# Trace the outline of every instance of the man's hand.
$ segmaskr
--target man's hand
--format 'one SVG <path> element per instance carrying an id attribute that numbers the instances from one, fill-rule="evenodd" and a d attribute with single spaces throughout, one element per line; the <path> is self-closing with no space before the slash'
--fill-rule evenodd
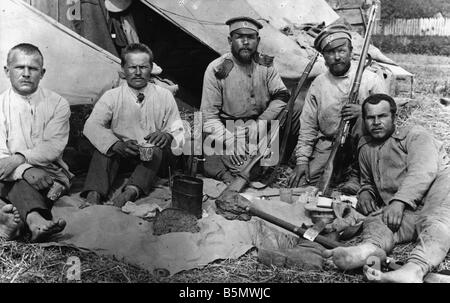
<path id="1" fill-rule="evenodd" d="M 245 155 L 234 154 L 229 156 L 230 158 L 231 163 L 236 166 L 240 166 L 244 164 L 244 163 L 247 159 L 247 156 Z"/>
<path id="2" fill-rule="evenodd" d="M 288 185 L 290 188 L 294 187 L 298 187 L 299 185 L 303 185 L 304 182 L 299 182 L 304 179 L 308 184 L 310 181 L 310 179 L 309 164 L 302 164 L 296 166 L 291 174 L 288 179 Z"/>
<path id="3" fill-rule="evenodd" d="M 149 144 L 150 143 L 162 149 L 171 144 L 173 138 L 171 134 L 164 132 L 157 131 L 152 133 L 148 135 L 143 139 L 148 140 Z"/>
<path id="4" fill-rule="evenodd" d="M 361 114 L 362 110 L 361 109 L 361 105 L 357 104 L 346 104 L 343 108 L 341 112 L 343 119 L 346 121 L 350 120 L 354 118 L 357 118 L 362 115 Z"/>
<path id="5" fill-rule="evenodd" d="M 50 187 L 53 183 L 53 178 L 45 170 L 32 167 L 26 170 L 23 175 L 23 179 L 28 182 L 31 186 L 38 190 L 42 190 Z"/>
<path id="6" fill-rule="evenodd" d="M 137 143 L 138 142 L 134 140 L 130 140 L 125 142 L 121 141 L 118 141 L 111 147 L 112 151 L 121 156 L 125 158 L 137 156 L 139 153 L 139 149 Z"/>
<path id="7" fill-rule="evenodd" d="M 393 231 L 391 232 L 396 232 L 399 228 L 401 224 L 403 218 L 403 214 L 405 207 L 405 203 L 402 202 L 398 200 L 394 200 L 386 207 L 383 210 L 382 218 L 384 223 Z"/>
<path id="8" fill-rule="evenodd" d="M 366 216 L 373 212 L 378 210 L 379 208 L 376 204 L 374 199 L 372 195 L 368 190 L 361 192 L 358 197 L 357 210 Z"/>
<path id="9" fill-rule="evenodd" d="M 0 180 L 2 180 L 9 176 L 17 167 L 24 163 L 25 163 L 25 159 L 22 155 L 16 154 L 13 155 L 3 159 L 0 159 Z"/>

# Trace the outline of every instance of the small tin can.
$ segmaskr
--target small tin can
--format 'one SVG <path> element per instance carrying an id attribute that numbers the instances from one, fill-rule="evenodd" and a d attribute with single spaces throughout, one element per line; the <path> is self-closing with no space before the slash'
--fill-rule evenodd
<path id="1" fill-rule="evenodd" d="M 292 188 L 280 188 L 279 190 L 280 196 L 280 200 L 287 203 L 293 203 L 292 194 L 293 193 Z"/>
<path id="2" fill-rule="evenodd" d="M 64 192 L 66 188 L 65 187 L 63 184 L 57 181 L 54 181 L 53 184 L 49 190 L 47 194 L 47 198 L 51 200 L 51 201 L 55 201 L 59 199 L 62 195 Z"/>
<path id="3" fill-rule="evenodd" d="M 140 159 L 142 161 L 151 161 L 153 156 L 153 151 L 154 145 L 149 143 L 146 143 L 139 145 L 139 149 Z"/>

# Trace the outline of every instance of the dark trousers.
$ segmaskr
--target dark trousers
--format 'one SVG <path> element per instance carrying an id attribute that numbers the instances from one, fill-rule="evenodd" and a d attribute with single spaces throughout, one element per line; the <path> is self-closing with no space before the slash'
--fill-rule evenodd
<path id="1" fill-rule="evenodd" d="M 52 203 L 49 199 L 46 198 L 46 193 L 48 189 L 41 191 L 41 192 L 32 187 L 29 183 L 24 180 L 17 180 L 19 181 L 9 182 L 0 181 L 0 197 L 8 202 L 17 208 L 23 222 L 26 222 L 26 218 L 29 213 L 33 211 L 38 211 L 42 217 L 48 220 L 52 219 L 51 209 Z"/>
<path id="2" fill-rule="evenodd" d="M 147 162 L 140 161 L 138 156 L 136 157 L 124 158 L 117 155 L 107 156 L 95 150 L 92 158 L 90 164 L 83 191 L 80 196 L 85 197 L 89 191 L 97 191 L 103 198 L 107 197 L 110 190 L 116 177 L 120 167 L 123 166 L 125 170 L 129 171 L 134 169 L 126 185 L 132 185 L 138 187 L 141 194 L 149 195 L 158 172 L 162 168 L 166 168 L 173 160 L 170 148 L 166 149 L 154 148 L 152 160 Z M 161 167 L 163 162 L 165 167 Z"/>

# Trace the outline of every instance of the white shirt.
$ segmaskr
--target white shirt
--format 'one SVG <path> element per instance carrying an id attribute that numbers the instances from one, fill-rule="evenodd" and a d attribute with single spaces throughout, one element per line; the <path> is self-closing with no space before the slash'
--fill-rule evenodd
<path id="1" fill-rule="evenodd" d="M 24 171 L 33 166 L 43 168 L 57 179 L 68 186 L 69 180 L 73 175 L 69 172 L 68 167 L 62 160 L 63 151 L 68 141 L 70 125 L 69 127 L 70 108 L 69 104 L 64 98 L 53 92 L 43 88 L 39 88 L 34 94 L 27 96 L 22 96 L 14 92 L 11 87 L 0 95 L 0 158 L 5 158 L 17 153 L 24 155 L 26 162 L 18 167 L 5 180 L 9 181 L 21 179 Z"/>
<path id="2" fill-rule="evenodd" d="M 181 147 L 183 142 L 184 136 L 183 126 L 175 99 L 170 91 L 154 84 L 150 83 L 141 91 L 146 97 L 141 103 L 137 103 L 137 92 L 133 91 L 125 82 L 125 84 L 105 92 L 95 105 L 93 110 L 84 127 L 83 133 L 98 150 L 103 154 L 107 154 L 110 147 L 120 140 L 124 141 L 135 140 L 139 143 L 145 142 L 144 137 L 155 131 L 161 131 L 169 133 L 174 137 L 172 147 L 176 146 Z"/>

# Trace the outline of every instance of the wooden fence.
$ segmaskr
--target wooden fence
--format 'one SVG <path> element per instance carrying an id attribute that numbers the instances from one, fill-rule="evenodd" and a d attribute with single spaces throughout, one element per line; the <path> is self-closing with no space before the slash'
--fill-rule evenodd
<path id="1" fill-rule="evenodd" d="M 376 25 L 374 30 L 374 34 L 385 35 L 390 35 L 401 36 L 405 35 L 416 36 L 450 36 L 450 18 L 423 18 L 419 19 L 394 19 L 390 21 L 381 21 Z"/>

